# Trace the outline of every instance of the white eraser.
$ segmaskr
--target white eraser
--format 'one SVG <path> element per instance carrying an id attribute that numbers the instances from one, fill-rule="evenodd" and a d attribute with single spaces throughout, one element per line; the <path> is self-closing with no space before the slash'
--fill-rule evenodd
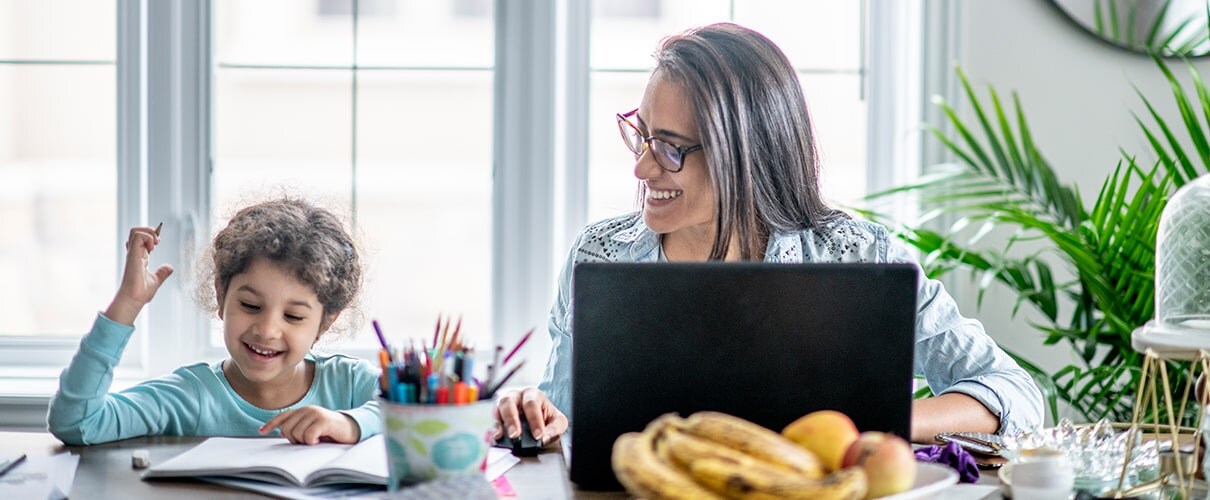
<path id="1" fill-rule="evenodd" d="M 150 464 L 149 450 L 142 449 L 132 451 L 132 466 L 135 468 L 147 468 Z"/>

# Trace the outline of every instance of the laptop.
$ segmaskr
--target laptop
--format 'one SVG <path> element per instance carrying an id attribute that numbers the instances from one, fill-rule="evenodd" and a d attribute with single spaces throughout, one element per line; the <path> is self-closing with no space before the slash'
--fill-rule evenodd
<path id="1" fill-rule="evenodd" d="M 796 264 L 714 263 L 581 263 L 574 268 L 570 478 L 581 490 L 620 490 L 610 464 L 612 444 L 622 433 L 641 430 L 653 419 L 669 411 L 685 416 L 704 409 L 734 414 L 779 432 L 788 424 L 813 410 L 834 409 L 848 414 L 861 431 L 875 430 L 910 437 L 917 274 L 910 264 Z"/>

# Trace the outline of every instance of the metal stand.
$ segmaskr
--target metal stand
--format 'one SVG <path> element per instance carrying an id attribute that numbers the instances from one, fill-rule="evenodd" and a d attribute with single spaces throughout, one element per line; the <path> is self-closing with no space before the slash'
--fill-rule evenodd
<path id="1" fill-rule="evenodd" d="M 1175 348 L 1169 345 L 1161 350 L 1151 346 L 1141 346 L 1140 337 L 1146 337 L 1136 330 L 1134 337 L 1135 348 L 1143 347 L 1144 359 L 1131 424 L 1128 431 L 1126 452 L 1116 490 L 1111 493 L 1114 498 L 1131 497 L 1148 490 L 1159 489 L 1179 494 L 1181 498 L 1191 498 L 1196 470 L 1186 470 L 1181 454 L 1179 439 L 1181 428 L 1177 411 L 1184 412 L 1197 377 L 1210 372 L 1210 352 L 1205 348 L 1193 350 L 1186 348 Z M 1130 463 L 1140 432 L 1150 432 L 1158 442 L 1167 438 L 1175 458 L 1175 472 L 1161 474 L 1156 480 L 1124 489 Z M 1180 406 L 1174 406 L 1174 394 L 1169 379 L 1167 362 L 1174 360 L 1192 360 L 1185 386 L 1181 394 Z M 1200 400 L 1196 426 L 1192 429 L 1194 462 L 1202 453 L 1201 429 L 1203 412 Z M 1143 414 L 1150 410 L 1150 423 L 1145 422 Z M 1166 410 L 1166 418 L 1161 418 L 1160 405 Z"/>

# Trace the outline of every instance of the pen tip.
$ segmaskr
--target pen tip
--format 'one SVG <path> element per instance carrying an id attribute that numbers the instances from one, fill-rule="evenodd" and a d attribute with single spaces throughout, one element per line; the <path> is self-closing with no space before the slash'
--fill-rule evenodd
<path id="1" fill-rule="evenodd" d="M 161 234 L 161 230 L 164 222 L 160 222 L 156 227 L 154 230 L 155 235 L 158 236 Z"/>

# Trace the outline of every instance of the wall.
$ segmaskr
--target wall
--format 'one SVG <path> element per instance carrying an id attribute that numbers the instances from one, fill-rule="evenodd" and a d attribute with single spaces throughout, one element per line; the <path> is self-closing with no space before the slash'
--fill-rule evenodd
<path id="1" fill-rule="evenodd" d="M 1167 82 L 1150 57 L 1124 52 L 1092 38 L 1066 19 L 1053 5 L 1044 0 L 1010 1 L 978 0 L 960 2 L 959 63 L 982 96 L 986 96 L 986 85 L 994 85 L 1002 100 L 1009 99 L 1013 90 L 1019 95 L 1036 142 L 1063 182 L 1075 182 L 1087 203 L 1096 196 L 1102 182 L 1120 160 L 1119 148 L 1142 154 L 1148 150 L 1145 138 L 1130 112 L 1146 116 L 1147 111 L 1131 84 L 1150 99 L 1165 117 L 1177 117 Z M 976 312 L 975 285 L 964 278 L 952 288 L 964 312 L 980 318 L 997 341 L 1053 371 L 1075 360 L 1070 347 L 1064 344 L 1049 347 L 1041 346 L 1042 335 L 1028 326 L 1025 315 L 1009 319 L 1015 295 L 999 290 L 986 295 L 983 308 Z M 1193 63 L 1200 73 L 1210 76 L 1210 59 Z M 1178 61 L 1172 68 L 1186 82 L 1188 72 Z"/>

